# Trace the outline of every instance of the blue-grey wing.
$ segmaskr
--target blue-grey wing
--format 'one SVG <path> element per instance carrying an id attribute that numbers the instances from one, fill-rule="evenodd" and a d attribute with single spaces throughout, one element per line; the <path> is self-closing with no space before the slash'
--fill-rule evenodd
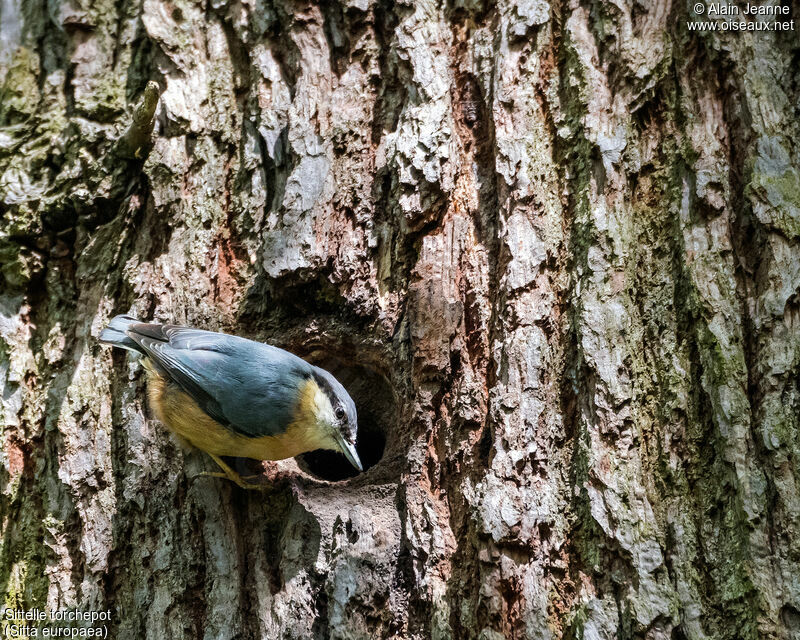
<path id="1" fill-rule="evenodd" d="M 312 367 L 301 359 L 281 349 L 234 336 L 168 325 L 135 324 L 128 328 L 128 335 L 141 346 L 159 370 L 191 396 L 206 413 L 238 434 L 253 437 L 282 433 L 291 421 L 303 382 L 311 375 Z"/>

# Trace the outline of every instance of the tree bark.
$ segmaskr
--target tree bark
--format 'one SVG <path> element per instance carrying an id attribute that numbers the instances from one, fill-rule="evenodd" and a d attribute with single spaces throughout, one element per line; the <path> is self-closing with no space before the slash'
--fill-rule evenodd
<path id="1" fill-rule="evenodd" d="M 109 638 L 232 638 L 533 638 L 800 638 L 800 63 L 798 32 L 690 31 L 696 8 L 668 0 L 451 2 L 191 0 L 0 1 L 0 199 L 2 427 L 0 584 L 9 609 L 110 611 Z M 328 368 L 349 387 L 359 408 L 361 452 L 370 469 L 350 479 L 342 460 L 318 455 L 263 465 L 265 491 L 246 492 L 224 480 L 197 476 L 214 466 L 203 453 L 181 450 L 147 408 L 142 366 L 97 344 L 98 333 L 116 312 L 234 333 L 284 347 Z"/>

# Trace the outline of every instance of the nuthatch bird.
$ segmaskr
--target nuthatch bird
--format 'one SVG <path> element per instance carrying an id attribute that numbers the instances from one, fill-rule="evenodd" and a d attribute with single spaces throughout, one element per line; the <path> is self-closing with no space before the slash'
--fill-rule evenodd
<path id="1" fill-rule="evenodd" d="M 260 460 L 279 460 L 317 449 L 340 451 L 359 471 L 363 470 L 356 448 L 357 416 L 354 402 L 341 384 L 329 373 L 282 349 L 236 336 L 173 325 L 148 324 L 126 315 L 119 315 L 100 333 L 100 342 L 144 355 L 144 365 L 148 373 L 148 397 L 156 416 L 181 439 L 210 455 L 225 473 L 208 475 L 226 476 L 244 488 L 251 488 L 219 456 L 245 457 Z"/>

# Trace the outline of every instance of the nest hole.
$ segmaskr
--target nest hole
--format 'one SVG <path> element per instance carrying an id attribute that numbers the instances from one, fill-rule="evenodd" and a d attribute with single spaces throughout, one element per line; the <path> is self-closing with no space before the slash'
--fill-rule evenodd
<path id="1" fill-rule="evenodd" d="M 387 437 L 396 415 L 396 400 L 389 382 L 379 373 L 367 367 L 335 358 L 320 358 L 312 356 L 307 359 L 312 363 L 327 370 L 339 380 L 351 396 L 356 406 L 358 417 L 358 426 L 356 448 L 365 472 L 379 463 L 386 449 Z M 342 454 L 333 451 L 319 450 L 300 455 L 296 459 L 300 468 L 314 477 L 328 481 L 342 481 L 360 474 Z"/>

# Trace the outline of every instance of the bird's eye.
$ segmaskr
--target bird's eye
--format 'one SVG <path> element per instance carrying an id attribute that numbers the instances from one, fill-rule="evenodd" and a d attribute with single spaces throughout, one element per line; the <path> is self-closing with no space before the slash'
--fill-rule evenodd
<path id="1" fill-rule="evenodd" d="M 337 406 L 335 410 L 335 416 L 337 420 L 342 421 L 345 417 L 346 414 L 344 408 L 340 406 Z"/>

